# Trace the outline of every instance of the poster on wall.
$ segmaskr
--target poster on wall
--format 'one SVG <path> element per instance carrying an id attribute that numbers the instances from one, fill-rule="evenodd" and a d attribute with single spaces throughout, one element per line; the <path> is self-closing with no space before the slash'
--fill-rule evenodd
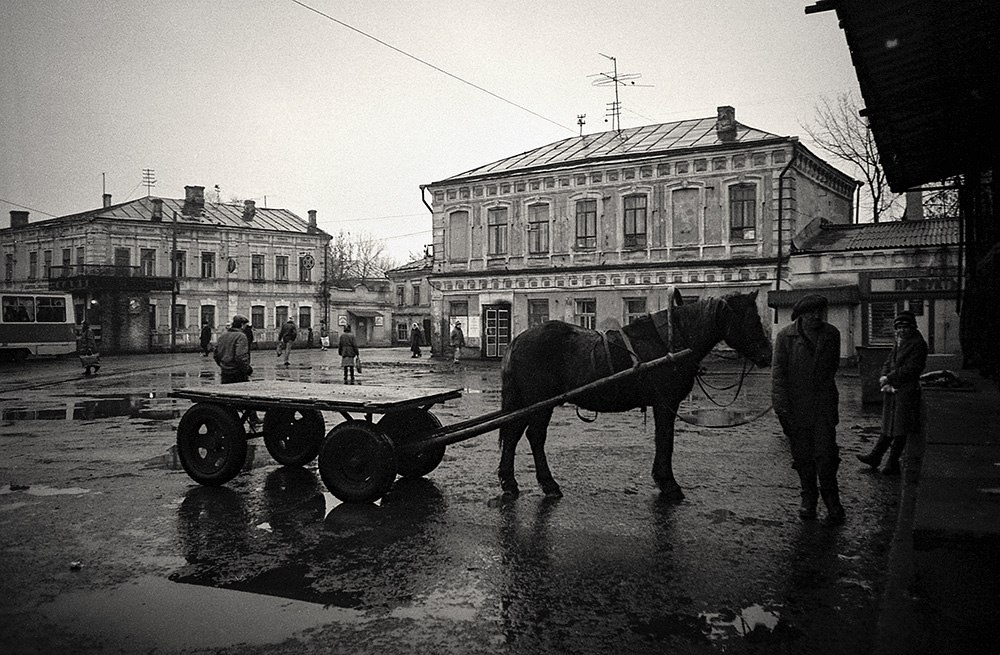
<path id="1" fill-rule="evenodd" d="M 339 315 L 338 318 L 338 325 L 343 326 L 349 325 L 348 324 L 347 315 Z"/>
<path id="2" fill-rule="evenodd" d="M 478 340 L 481 332 L 481 316 L 468 316 L 468 328 L 464 331 L 466 339 L 470 339 L 470 338 Z"/>
<path id="3" fill-rule="evenodd" d="M 377 327 L 382 327 L 384 324 L 384 317 L 382 316 L 378 316 L 374 317 L 374 325 Z"/>

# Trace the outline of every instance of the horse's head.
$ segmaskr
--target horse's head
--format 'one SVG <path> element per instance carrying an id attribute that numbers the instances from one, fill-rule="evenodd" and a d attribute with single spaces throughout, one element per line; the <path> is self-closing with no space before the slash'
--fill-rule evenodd
<path id="1" fill-rule="evenodd" d="M 770 340 L 765 334 L 756 303 L 758 291 L 748 294 L 735 294 L 724 297 L 724 303 L 728 308 L 723 337 L 725 343 L 760 367 L 770 366 L 772 355 L 772 348 Z"/>

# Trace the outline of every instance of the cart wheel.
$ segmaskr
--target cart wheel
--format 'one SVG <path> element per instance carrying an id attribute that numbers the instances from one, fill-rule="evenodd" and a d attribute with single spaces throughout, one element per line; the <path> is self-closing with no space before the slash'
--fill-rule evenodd
<path id="1" fill-rule="evenodd" d="M 372 502 L 382 497 L 391 486 L 396 476 L 396 459 L 393 443 L 378 427 L 366 421 L 348 421 L 333 427 L 323 441 L 319 453 L 319 469 L 323 482 L 336 497 L 345 502 L 357 503 Z"/>
<path id="2" fill-rule="evenodd" d="M 182 466 L 191 478 L 204 485 L 213 486 L 222 485 L 234 478 L 243 468 L 247 453 L 247 445 L 244 428 L 233 410 L 211 403 L 198 403 L 188 409 L 179 422 L 177 433 L 177 450 Z"/>
<path id="3" fill-rule="evenodd" d="M 263 427 L 265 445 L 269 453 L 278 463 L 288 466 L 302 466 L 312 461 L 318 454 L 325 430 L 324 420 L 321 411 L 312 410 L 270 409 L 265 412 Z"/>
<path id="4" fill-rule="evenodd" d="M 376 425 L 397 445 L 410 444 L 426 438 L 441 427 L 441 422 L 429 411 L 417 409 L 388 413 Z M 446 446 L 438 445 L 422 449 L 418 451 L 401 452 L 397 448 L 397 469 L 400 476 L 407 477 L 418 477 L 427 475 L 439 465 L 445 453 Z"/>

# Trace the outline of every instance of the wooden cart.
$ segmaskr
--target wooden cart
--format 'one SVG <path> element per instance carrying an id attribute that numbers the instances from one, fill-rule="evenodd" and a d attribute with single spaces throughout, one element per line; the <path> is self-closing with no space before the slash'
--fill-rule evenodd
<path id="1" fill-rule="evenodd" d="M 371 502 L 384 496 L 397 476 L 423 476 L 434 470 L 443 458 L 446 446 L 486 433 L 535 412 L 569 402 L 582 394 L 687 356 L 689 349 L 644 363 L 516 411 L 498 411 L 445 426 L 429 411 L 436 404 L 461 397 L 460 389 L 300 383 L 281 381 L 256 381 L 208 387 L 192 387 L 173 390 L 168 396 L 194 401 L 182 417 L 177 430 L 177 452 L 183 467 L 192 479 L 204 485 L 222 485 L 234 478 L 244 467 L 248 439 L 262 437 L 267 450 L 278 463 L 288 466 L 305 466 L 318 456 L 318 467 L 323 482 L 336 497 L 345 502 Z M 338 413 L 346 419 L 325 433 L 323 411 Z M 264 412 L 262 426 L 251 423 L 255 413 Z"/>

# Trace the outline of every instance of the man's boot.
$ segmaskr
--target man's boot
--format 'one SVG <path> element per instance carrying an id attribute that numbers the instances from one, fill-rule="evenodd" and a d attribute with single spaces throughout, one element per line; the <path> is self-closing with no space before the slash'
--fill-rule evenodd
<path id="1" fill-rule="evenodd" d="M 835 475 L 831 476 L 825 476 L 821 481 L 820 494 L 827 509 L 826 523 L 834 525 L 843 523 L 846 516 L 846 512 L 840 501 L 839 494 L 839 489 Z"/>
<path id="2" fill-rule="evenodd" d="M 900 435 L 893 440 L 886 465 L 881 470 L 882 474 L 891 476 L 895 476 L 901 474 L 900 461 L 901 457 L 906 444 L 907 439 L 906 435 Z"/>
<path id="3" fill-rule="evenodd" d="M 817 516 L 816 507 L 818 502 L 819 492 L 817 482 L 816 471 L 813 467 L 808 469 L 802 469 L 798 471 L 800 481 L 801 489 L 800 493 L 801 499 L 800 507 L 798 511 L 799 518 L 803 520 L 814 520 Z"/>
<path id="4" fill-rule="evenodd" d="M 863 463 L 877 470 L 885 453 L 889 448 L 892 441 L 892 437 L 888 435 L 882 434 L 877 441 L 870 452 L 864 455 L 856 455 L 857 459 Z"/>

